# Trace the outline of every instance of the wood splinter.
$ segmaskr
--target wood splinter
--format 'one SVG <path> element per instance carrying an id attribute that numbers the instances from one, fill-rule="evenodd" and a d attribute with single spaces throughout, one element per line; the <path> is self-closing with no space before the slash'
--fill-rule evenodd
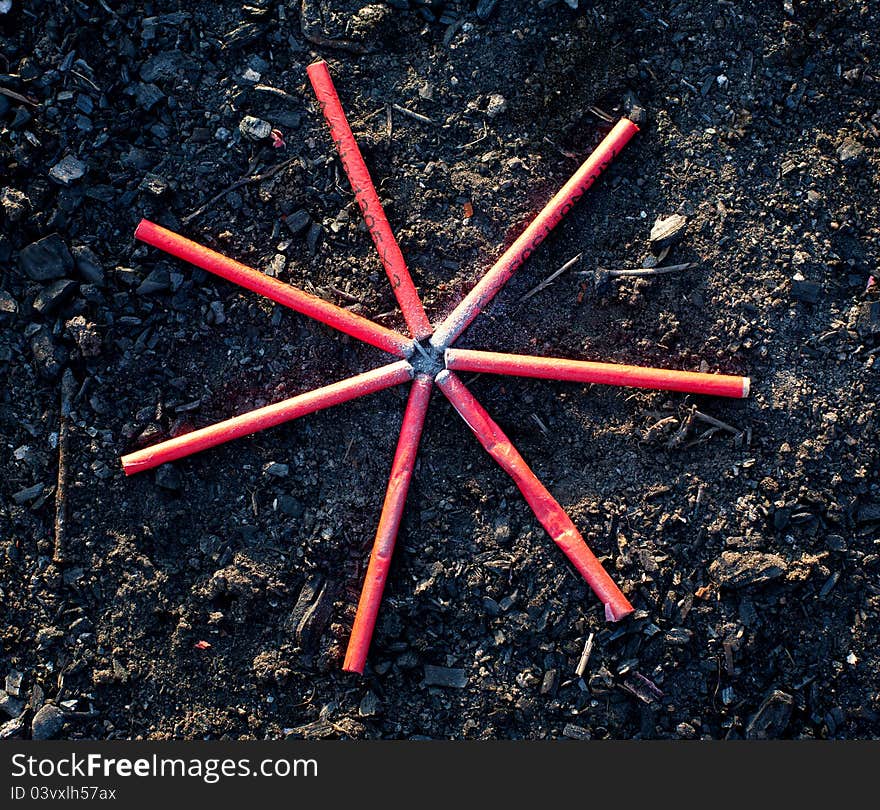
<path id="1" fill-rule="evenodd" d="M 72 371 L 68 368 L 64 373 L 62 378 L 60 398 L 60 411 L 58 441 L 58 472 L 55 499 L 56 508 L 55 516 L 53 562 L 60 564 L 66 562 L 68 558 L 67 537 L 67 482 L 69 427 L 71 409 L 76 381 Z"/>

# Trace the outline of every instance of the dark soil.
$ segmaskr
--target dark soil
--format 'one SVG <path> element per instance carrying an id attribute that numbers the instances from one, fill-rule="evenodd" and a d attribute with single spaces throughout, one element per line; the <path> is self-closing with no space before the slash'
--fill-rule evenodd
<path id="1" fill-rule="evenodd" d="M 869 1 L 581 3 L 395 0 L 367 7 L 359 0 L 95 3 L 14 0 L 0 25 L 0 112 L 3 220 L 0 235 L 0 423 L 4 452 L 0 513 L 2 630 L 0 736 L 127 737 L 773 737 L 880 737 L 877 362 L 880 191 L 880 11 Z M 132 233 L 142 215 L 395 328 L 404 327 L 307 84 L 305 66 L 325 57 L 428 311 L 436 321 L 451 308 L 620 116 L 642 106 L 648 118 L 634 141 L 464 337 L 471 347 L 749 374 L 753 396 L 743 401 L 482 376 L 471 386 L 584 533 L 638 609 L 622 625 L 606 626 L 600 605 L 444 399 L 435 393 L 386 596 L 364 678 L 340 670 L 405 401 L 405 387 L 377 394 L 136 477 L 124 478 L 118 456 L 135 448 L 388 362 L 387 356 L 134 242 Z M 678 212 L 689 218 L 683 238 L 662 261 L 696 266 L 658 278 L 616 280 L 598 292 L 580 271 L 643 266 L 654 219 Z M 53 563 L 64 369 L 72 372 L 63 543 Z M 286 147 L 247 140 L 238 131 L 245 114 L 264 119 L 282 132 Z M 527 302 L 521 297 L 578 252 L 581 263 Z M 244 184 L 185 220 L 232 182 L 289 163 L 265 181 Z M 583 680 L 574 671 L 590 633 L 595 643 Z M 733 433 L 693 418 L 693 408 L 733 426 Z M 265 472 L 271 461 L 289 466 L 286 477 Z"/>

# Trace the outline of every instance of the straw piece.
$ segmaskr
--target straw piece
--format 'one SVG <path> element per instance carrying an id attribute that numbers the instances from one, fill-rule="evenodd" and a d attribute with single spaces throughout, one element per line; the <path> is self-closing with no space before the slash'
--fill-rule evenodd
<path id="1" fill-rule="evenodd" d="M 135 231 L 135 237 L 140 240 L 203 269 L 330 326 L 342 332 L 399 357 L 407 357 L 413 352 L 413 344 L 411 340 L 395 331 L 381 326 L 365 318 L 282 282 L 143 218 Z"/>
<path id="2" fill-rule="evenodd" d="M 448 348 L 445 353 L 445 366 L 451 370 L 512 375 L 556 380 L 658 389 L 738 398 L 748 397 L 751 382 L 748 377 L 670 370 L 610 363 L 594 362 Z"/>
<path id="3" fill-rule="evenodd" d="M 432 388 L 432 380 L 427 374 L 418 374 L 414 380 L 405 412 L 383 506 L 343 666 L 345 671 L 362 673 L 364 668 L 385 586 L 418 449 Z"/>
<path id="4" fill-rule="evenodd" d="M 122 457 L 121 462 L 126 475 L 131 475 L 282 423 L 315 411 L 323 409 L 393 386 L 412 379 L 413 371 L 409 363 L 402 360 L 249 412 L 198 430 L 193 431 Z"/>
<path id="5" fill-rule="evenodd" d="M 367 227 L 373 240 L 407 324 L 413 337 L 418 340 L 428 337 L 432 330 L 398 244 L 394 236 L 356 141 L 350 127 L 333 84 L 326 62 L 320 61 L 308 66 L 307 72 L 341 161 L 363 215 Z"/>
<path id="6" fill-rule="evenodd" d="M 566 512 L 541 483 L 503 432 L 459 379 L 451 372 L 444 370 L 434 379 L 438 386 L 470 428 L 486 450 L 515 482 L 538 519 L 555 542 L 581 574 L 605 606 L 606 621 L 617 621 L 630 614 L 634 609 L 588 547 Z"/>
<path id="7" fill-rule="evenodd" d="M 627 119 L 621 119 L 575 173 L 557 193 L 438 328 L 431 339 L 431 343 L 435 348 L 444 349 L 454 342 L 535 250 L 550 232 L 571 209 L 601 173 L 619 153 L 638 130 L 637 126 Z"/>

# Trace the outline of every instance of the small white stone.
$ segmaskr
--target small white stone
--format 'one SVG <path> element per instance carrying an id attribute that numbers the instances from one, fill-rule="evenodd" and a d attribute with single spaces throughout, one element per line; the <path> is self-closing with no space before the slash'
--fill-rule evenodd
<path id="1" fill-rule="evenodd" d="M 507 100 L 500 94 L 494 93 L 489 96 L 486 113 L 489 118 L 494 118 L 498 115 L 504 113 L 507 109 Z"/>
<path id="2" fill-rule="evenodd" d="M 267 121 L 251 116 L 245 116 L 241 121 L 239 125 L 239 130 L 242 135 L 250 140 L 257 141 L 263 140 L 269 137 L 272 130 L 272 125 Z"/>

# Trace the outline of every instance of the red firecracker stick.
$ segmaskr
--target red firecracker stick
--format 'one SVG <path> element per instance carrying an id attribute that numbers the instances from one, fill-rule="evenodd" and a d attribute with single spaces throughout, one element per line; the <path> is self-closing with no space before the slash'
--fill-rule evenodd
<path id="1" fill-rule="evenodd" d="M 506 436 L 464 385 L 453 373 L 443 370 L 434 380 L 487 451 L 515 482 L 540 522 L 604 604 L 606 620 L 617 621 L 630 614 L 634 609 L 588 547 L 566 512 L 541 483 Z"/>
<path id="2" fill-rule="evenodd" d="M 432 380 L 427 374 L 416 374 L 403 419 L 400 435 L 390 475 L 384 503 L 343 666 L 345 671 L 362 673 L 364 668 L 391 562 L 393 552 L 418 450 L 419 443 L 431 394 Z"/>
<path id="3" fill-rule="evenodd" d="M 407 361 L 402 360 L 255 410 L 204 428 L 199 429 L 124 456 L 120 459 L 125 473 L 131 475 L 282 423 L 410 380 L 414 371 Z"/>
<path id="4" fill-rule="evenodd" d="M 325 61 L 319 61 L 308 66 L 307 72 L 341 161 L 363 215 L 364 220 L 373 240 L 411 334 L 418 340 L 428 337 L 432 330 L 398 244 L 393 234 L 358 146 L 341 105 Z"/>
<path id="5" fill-rule="evenodd" d="M 142 219 L 135 232 L 136 238 L 177 257 L 330 326 L 342 332 L 399 357 L 408 357 L 413 351 L 413 341 L 399 333 L 282 282 L 147 220 Z"/>
<path id="6" fill-rule="evenodd" d="M 454 342 L 534 251 L 551 231 L 572 208 L 601 173 L 619 153 L 638 130 L 637 126 L 628 119 L 621 119 L 574 174 L 534 219 L 437 329 L 431 339 L 431 343 L 435 348 L 444 349 Z"/>
<path id="7" fill-rule="evenodd" d="M 744 377 L 661 369 L 608 363 L 571 360 L 459 349 L 446 349 L 445 364 L 449 370 L 491 373 L 556 380 L 679 391 L 745 399 L 749 394 L 751 379 Z"/>

